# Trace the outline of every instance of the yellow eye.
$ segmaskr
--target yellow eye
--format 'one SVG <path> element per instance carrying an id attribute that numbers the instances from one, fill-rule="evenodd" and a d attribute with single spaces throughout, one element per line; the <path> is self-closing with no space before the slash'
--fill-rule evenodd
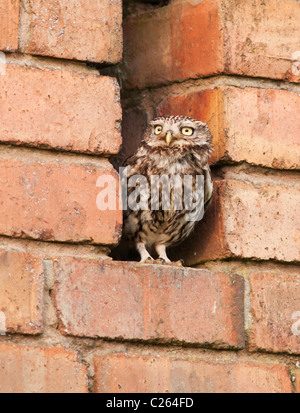
<path id="1" fill-rule="evenodd" d="M 156 135 L 157 135 L 161 133 L 163 128 L 162 127 L 161 125 L 157 125 L 156 127 L 155 125 L 154 132 Z"/>
<path id="2" fill-rule="evenodd" d="M 186 136 L 191 136 L 193 134 L 194 130 L 193 128 L 189 127 L 183 127 L 181 130 L 182 134 Z"/>

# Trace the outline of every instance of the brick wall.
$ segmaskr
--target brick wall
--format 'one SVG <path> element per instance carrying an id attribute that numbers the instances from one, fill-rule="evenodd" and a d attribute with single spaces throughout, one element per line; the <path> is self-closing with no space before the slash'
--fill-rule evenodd
<path id="1" fill-rule="evenodd" d="M 0 5 L 0 266 L 0 392 L 300 392 L 300 353 L 299 196 L 300 66 L 299 1 L 179 0 L 148 2 L 124 1 L 124 21 L 122 27 L 122 5 L 120 0 L 73 2 L 65 0 L 37 2 L 6 0 Z M 99 210 L 96 204 L 99 176 L 110 176 L 116 184 L 113 196 L 118 197 L 118 176 L 110 162 L 119 163 L 137 147 L 147 121 L 155 114 L 185 114 L 207 122 L 213 134 L 214 152 L 211 159 L 215 190 L 213 203 L 189 240 L 172 252 L 173 257 L 183 257 L 188 267 L 182 268 L 110 260 L 110 251 L 120 240 L 122 220 L 120 210 Z M 123 112 L 123 147 L 120 139 Z"/>

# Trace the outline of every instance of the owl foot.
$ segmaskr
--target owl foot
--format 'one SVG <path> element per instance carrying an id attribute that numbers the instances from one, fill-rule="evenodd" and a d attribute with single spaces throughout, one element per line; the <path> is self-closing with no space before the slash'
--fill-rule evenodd
<path id="1" fill-rule="evenodd" d="M 153 263 L 154 260 L 153 259 L 147 250 L 145 244 L 141 242 L 137 243 L 136 247 L 139 253 L 141 258 L 140 263 Z"/>
<path id="2" fill-rule="evenodd" d="M 162 244 L 157 244 L 155 247 L 157 253 L 159 257 L 156 261 L 160 264 L 167 264 L 171 262 L 167 256 L 166 251 L 166 246 Z"/>

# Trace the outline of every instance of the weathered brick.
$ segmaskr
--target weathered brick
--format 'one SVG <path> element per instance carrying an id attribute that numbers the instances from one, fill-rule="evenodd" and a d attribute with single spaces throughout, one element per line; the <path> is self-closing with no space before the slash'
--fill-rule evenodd
<path id="1" fill-rule="evenodd" d="M 130 88 L 139 88 L 223 73 L 280 79 L 296 82 L 300 81 L 299 60 L 300 10 L 299 1 L 271 0 L 266 2 L 247 0 L 243 1 L 237 0 L 202 0 L 204 1 L 175 2 L 153 11 L 139 14 L 129 18 L 124 25 L 124 51 L 126 76 L 126 86 Z"/>
<path id="2" fill-rule="evenodd" d="M 122 58 L 122 0 L 103 0 L 99 3 L 92 0 L 87 0 L 83 2 L 76 2 L 68 0 L 47 0 L 42 2 L 26 0 L 21 2 L 21 15 L 20 24 L 21 28 L 20 43 L 20 50 L 25 53 L 50 56 L 67 59 L 72 59 L 97 62 L 117 63 Z"/>
<path id="3" fill-rule="evenodd" d="M 112 154 L 118 152 L 121 142 L 120 128 L 121 116 L 121 110 L 119 100 L 119 87 L 114 79 L 100 76 L 93 71 L 90 73 L 76 73 L 69 70 L 56 70 L 40 69 L 14 64 L 6 64 L 6 75 L 1 77 L 0 92 L 0 109 L 1 113 L 0 134 L 0 141 L 74 151 L 80 152 Z"/>
<path id="4" fill-rule="evenodd" d="M 41 157 L 39 153 L 9 149 L 8 154 L 2 151 L 0 155 L 0 199 L 5 201 L 0 202 L 0 233 L 8 236 L 38 239 L 49 241 L 78 242 L 85 242 L 101 244 L 113 244 L 118 242 L 122 218 L 122 211 L 118 209 L 112 210 L 98 210 L 96 203 L 97 197 L 101 190 L 96 186 L 98 177 L 110 176 L 115 185 L 115 191 L 118 191 L 118 177 L 109 162 L 105 160 L 76 164 L 76 160 L 72 157 L 65 159 L 48 156 Z M 112 187 L 111 194 L 118 196 Z"/>
<path id="5" fill-rule="evenodd" d="M 94 361 L 95 367 L 95 384 L 94 391 L 101 393 L 163 393 L 167 392 L 174 393 L 258 393 L 262 392 L 273 393 L 291 393 L 291 384 L 285 365 L 265 363 L 216 359 L 212 356 L 208 361 L 193 357 L 179 358 L 155 355 L 135 355 L 119 353 L 95 357 Z"/>
<path id="6" fill-rule="evenodd" d="M 192 235 L 181 245 L 170 251 L 170 256 L 176 259 L 181 258 L 189 265 L 209 260 L 232 257 L 267 259 L 274 259 L 282 261 L 296 261 L 300 260 L 298 207 L 300 193 L 296 178 L 277 180 L 265 175 L 252 176 L 242 172 L 230 176 L 225 174 L 225 180 L 215 180 L 215 189 L 213 202 L 206 212 L 202 221 L 198 223 Z"/>
<path id="7" fill-rule="evenodd" d="M 128 339 L 161 340 L 173 340 L 212 345 L 219 347 L 242 347 L 244 343 L 243 318 L 243 276 L 231 277 L 221 273 L 212 273 L 208 271 L 157 265 L 143 265 L 113 261 L 100 261 L 96 259 L 79 259 L 66 257 L 57 259 L 54 265 L 56 276 L 55 299 L 60 321 L 61 330 L 68 334 L 81 336 L 120 337 Z"/>
<path id="8" fill-rule="evenodd" d="M 205 0 L 201 2 L 188 2 L 166 6 L 150 12 L 135 16 L 124 22 L 124 55 L 127 71 L 126 83 L 128 87 L 141 87 L 160 84 L 176 80 L 183 80 L 187 78 L 203 76 L 221 72 L 224 66 L 222 50 L 223 43 L 219 23 L 218 5 L 216 1 Z"/>
<path id="9" fill-rule="evenodd" d="M 41 259 L 31 254 L 0 249 L 0 309 L 4 324 L 2 329 L 3 333 L 10 332 L 26 333 L 31 334 L 41 333 L 43 330 L 43 299 L 44 277 L 43 265 Z"/>
<path id="10" fill-rule="evenodd" d="M 288 370 L 283 364 L 254 363 L 246 362 L 244 363 L 237 363 L 235 368 L 237 388 L 243 393 L 260 393 L 258 392 L 267 393 L 291 393 L 292 389 Z"/>
<path id="11" fill-rule="evenodd" d="M 283 90 L 229 87 L 222 86 L 202 91 L 189 92 L 185 95 L 177 95 L 164 100 L 158 107 L 159 114 L 169 114 L 190 116 L 203 121 L 208 124 L 213 136 L 214 151 L 211 158 L 212 163 L 222 160 L 238 162 L 245 161 L 252 164 L 285 169 L 299 169 L 299 142 L 300 114 L 298 109 L 300 104 L 300 98 L 298 94 Z"/>
<path id="12" fill-rule="evenodd" d="M 225 57 L 225 72 L 258 77 L 288 80 L 294 82 L 300 82 L 299 60 L 300 62 L 299 47 L 300 25 L 300 3 L 296 0 L 270 0 L 266 1 L 238 0 L 224 0 L 219 3 L 222 9 L 223 19 L 222 27 L 224 31 Z"/>
<path id="13" fill-rule="evenodd" d="M 7 51 L 13 51 L 17 50 L 18 46 L 18 36 L 19 14 L 19 0 L 2 0 L 0 6 L 0 50 Z"/>
<path id="14" fill-rule="evenodd" d="M 292 373 L 295 373 L 293 374 L 295 378 L 294 386 L 295 390 L 296 393 L 300 393 L 300 371 L 298 370 Z"/>
<path id="15" fill-rule="evenodd" d="M 77 355 L 74 351 L 56 347 L 50 348 L 25 346 L 0 343 L 0 393 L 85 393 L 88 391 L 87 386 L 87 374 L 86 369 L 77 359 Z"/>
<path id="16" fill-rule="evenodd" d="M 170 385 L 170 360 L 166 357 L 157 355 L 149 356 L 135 356 L 121 353 L 119 354 L 111 354 L 100 356 L 94 358 L 95 375 L 94 392 L 99 393 L 125 393 L 129 392 L 136 393 L 164 393 L 169 391 Z"/>
<path id="17" fill-rule="evenodd" d="M 249 276 L 250 283 L 251 319 L 251 327 L 249 331 L 249 344 L 251 350 L 263 349 L 272 352 L 284 352 L 300 354 L 300 274 L 286 268 L 279 272 L 274 271 L 268 272 L 254 273 Z"/>

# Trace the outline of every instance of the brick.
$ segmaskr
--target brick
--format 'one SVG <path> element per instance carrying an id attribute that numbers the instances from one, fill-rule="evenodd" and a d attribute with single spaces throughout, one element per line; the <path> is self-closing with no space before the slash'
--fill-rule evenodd
<path id="1" fill-rule="evenodd" d="M 0 343 L 0 393 L 84 393 L 88 392 L 87 383 L 87 374 L 86 369 L 77 359 L 77 355 L 74 351 L 56 347 L 50 348 L 25 346 Z"/>
<path id="2" fill-rule="evenodd" d="M 119 87 L 114 79 L 100 76 L 93 71 L 89 73 L 76 73 L 69 70 L 54 70 L 34 68 L 16 64 L 6 64 L 6 75 L 1 77 L 0 92 L 0 109 L 1 113 L 0 136 L 0 141 L 18 144 L 25 144 L 62 150 L 101 154 L 113 154 L 118 152 L 121 142 L 120 128 L 121 116 L 121 110 L 119 100 Z"/>
<path id="3" fill-rule="evenodd" d="M 118 242 L 122 220 L 122 213 L 119 209 L 111 210 L 98 210 L 96 203 L 98 195 L 102 190 L 96 186 L 98 178 L 108 176 L 115 183 L 115 187 L 110 194 L 118 196 L 114 191 L 118 191 L 118 176 L 107 160 L 77 164 L 73 157 L 65 159 L 48 156 L 43 158 L 39 153 L 35 153 L 10 149 L 7 154 L 0 152 L 0 199 L 5 199 L 5 202 L 0 202 L 0 233 L 7 236 L 38 239 L 46 241 L 77 242 L 86 242 L 100 244 L 113 244 Z"/>
<path id="4" fill-rule="evenodd" d="M 300 82 L 299 58 L 299 34 L 300 5 L 298 1 L 274 0 L 254 2 L 250 0 L 241 1 L 237 0 L 202 0 L 204 1 L 174 2 L 165 7 L 132 16 L 124 22 L 124 69 L 127 74 L 125 84 L 127 88 L 143 88 L 191 78 L 197 78 L 223 73 L 288 80 L 294 82 Z"/>
<path id="5" fill-rule="evenodd" d="M 4 319 L 4 325 L 1 331 L 12 333 L 12 332 L 32 334 L 42 333 L 43 329 L 43 303 L 44 271 L 41 259 L 31 254 L 0 249 L 0 310 Z"/>
<path id="6" fill-rule="evenodd" d="M 254 350 L 262 349 L 271 352 L 284 352 L 300 354 L 300 274 L 286 268 L 279 271 L 263 272 L 251 274 L 249 278 L 251 291 L 250 295 L 251 307 L 251 327 L 248 334 L 250 350 Z"/>
<path id="7" fill-rule="evenodd" d="M 224 18 L 223 23 L 225 50 L 225 72 L 249 76 L 288 80 L 294 82 L 300 82 L 299 58 L 299 44 L 300 28 L 299 24 L 300 14 L 300 3 L 296 1 L 284 0 L 280 1 L 272 0 L 255 2 L 248 0 L 242 2 L 238 0 L 224 0 L 220 3 L 223 8 Z"/>
<path id="8" fill-rule="evenodd" d="M 222 360 L 221 357 L 215 360 L 212 356 L 209 361 L 193 357 L 179 358 L 155 355 L 135 355 L 119 353 L 95 357 L 94 361 L 95 369 L 95 384 L 94 391 L 101 393 L 163 393 L 167 392 L 174 393 L 291 393 L 291 383 L 285 365 L 254 362 Z"/>
<path id="9" fill-rule="evenodd" d="M 100 356 L 94 358 L 95 375 L 94 392 L 99 393 L 126 393 L 130 392 L 135 393 L 164 393 L 169 391 L 170 383 L 170 359 L 158 355 L 148 356 L 132 356 L 121 353 L 119 354 L 111 354 Z"/>
<path id="10" fill-rule="evenodd" d="M 170 250 L 169 256 L 176 259 L 180 258 L 184 259 L 186 265 L 191 265 L 205 261 L 232 257 L 241 258 L 273 259 L 287 262 L 299 261 L 299 223 L 297 207 L 300 193 L 296 178 L 276 180 L 263 175 L 255 176 L 241 173 L 234 175 L 223 180 L 216 180 L 214 184 L 215 189 L 213 202 L 207 210 L 203 219 L 197 225 L 192 235 L 179 246 Z"/>
<path id="11" fill-rule="evenodd" d="M 188 2 L 181 4 L 174 4 L 132 17 L 124 22 L 124 45 L 125 71 L 127 68 L 126 86 L 132 88 L 149 86 L 208 75 L 221 72 L 224 66 L 222 50 L 223 41 L 220 27 L 217 1 L 205 0 L 201 2 Z M 191 44 L 194 50 L 191 54 Z"/>
<path id="12" fill-rule="evenodd" d="M 21 27 L 20 44 L 20 50 L 24 53 L 62 58 L 105 63 L 117 63 L 122 58 L 122 0 L 104 0 L 97 2 L 90 0 L 83 2 L 71 2 L 67 0 L 48 0 L 41 2 L 34 2 L 26 0 L 22 2 L 20 23 Z"/>
<path id="13" fill-rule="evenodd" d="M 190 116 L 203 121 L 208 124 L 213 136 L 214 151 L 211 158 L 212 163 L 224 160 L 228 161 L 239 162 L 245 161 L 251 164 L 283 169 L 299 169 L 299 140 L 300 116 L 298 108 L 300 104 L 300 98 L 298 94 L 283 90 L 228 87 L 218 87 L 201 91 L 193 91 L 184 95 L 173 96 L 163 101 L 158 108 L 159 114 L 169 114 Z"/>
<path id="14" fill-rule="evenodd" d="M 12 52 L 17 50 L 18 46 L 18 36 L 19 14 L 19 0 L 2 0 L 0 6 L 0 50 Z"/>
<path id="15" fill-rule="evenodd" d="M 157 265 L 149 265 L 92 259 L 57 258 L 54 265 L 56 273 L 55 300 L 60 320 L 61 330 L 65 333 L 77 336 L 102 337 L 168 341 L 173 340 L 212 345 L 216 347 L 244 347 L 243 318 L 243 277 L 230 277 L 221 273 L 212 273 L 208 271 Z"/>
<path id="16" fill-rule="evenodd" d="M 297 371 L 292 373 L 294 373 L 295 380 L 294 385 L 295 391 L 296 393 L 300 393 L 300 372 L 298 369 Z"/>

